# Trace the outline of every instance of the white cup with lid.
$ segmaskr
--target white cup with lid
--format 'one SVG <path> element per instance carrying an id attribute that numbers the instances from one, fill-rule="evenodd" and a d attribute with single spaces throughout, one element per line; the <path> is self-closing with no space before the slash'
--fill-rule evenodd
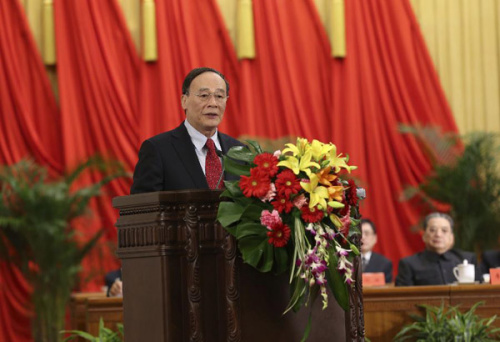
<path id="1" fill-rule="evenodd" d="M 469 264 L 467 260 L 464 260 L 462 264 L 460 264 L 453 268 L 453 272 L 459 284 L 460 283 L 474 283 L 475 279 L 475 268 L 473 264 Z"/>

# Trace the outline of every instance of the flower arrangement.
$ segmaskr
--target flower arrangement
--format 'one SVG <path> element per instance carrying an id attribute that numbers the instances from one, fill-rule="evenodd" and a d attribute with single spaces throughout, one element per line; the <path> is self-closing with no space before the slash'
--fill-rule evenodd
<path id="1" fill-rule="evenodd" d="M 220 196 L 230 200 L 220 202 L 218 217 L 220 223 L 238 242 L 238 247 L 244 261 L 261 272 L 271 272 L 278 274 L 289 271 L 291 288 L 291 298 L 285 313 L 290 310 L 297 311 L 320 295 L 322 299 L 323 309 L 328 306 L 328 287 L 344 311 L 348 309 L 348 289 L 354 282 L 353 258 L 360 253 L 352 240 L 354 234 L 359 234 L 358 190 L 353 180 L 346 180 L 342 176 L 357 168 L 348 164 L 348 156 L 342 156 L 332 143 L 326 144 L 315 140 L 311 142 L 303 138 L 297 138 L 296 144 L 286 144 L 284 149 L 271 153 L 264 152 L 256 141 L 248 141 L 248 146 L 232 147 L 224 158 L 225 170 L 241 177 L 238 181 L 225 181 L 226 190 Z"/>

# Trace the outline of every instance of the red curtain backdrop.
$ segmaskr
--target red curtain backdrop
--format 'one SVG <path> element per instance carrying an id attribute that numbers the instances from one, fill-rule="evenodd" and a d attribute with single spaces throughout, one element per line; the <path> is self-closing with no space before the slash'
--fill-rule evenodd
<path id="1" fill-rule="evenodd" d="M 330 133 L 330 122 L 334 119 L 329 110 L 331 105 L 330 92 L 331 83 L 330 74 L 330 51 L 328 39 L 316 9 L 312 1 L 275 1 L 253 0 L 254 8 L 256 55 L 255 60 L 245 60 L 241 62 L 239 92 L 240 110 L 238 117 L 242 133 L 257 136 L 277 138 L 289 135 L 301 136 L 326 142 L 334 140 Z"/>
<path id="2" fill-rule="evenodd" d="M 420 147 L 414 140 L 398 132 L 398 123 L 439 125 L 444 131 L 457 132 L 453 116 L 446 100 L 411 7 L 408 1 L 346 1 L 347 58 L 343 60 L 331 59 L 331 90 L 332 106 L 330 111 L 332 118 L 330 130 L 341 151 L 349 152 L 352 164 L 360 166 L 355 174 L 360 177 L 361 183 L 367 190 L 368 197 L 363 203 L 362 214 L 374 220 L 378 229 L 378 243 L 375 249 L 391 258 L 396 272 L 399 259 L 423 249 L 423 243 L 419 236 L 411 232 L 409 227 L 417 223 L 422 215 L 418 207 L 398 200 L 405 185 L 417 185 L 429 171 L 431 166 Z"/>
<path id="3" fill-rule="evenodd" d="M 183 79 L 190 70 L 197 67 L 209 66 L 221 71 L 231 82 L 230 96 L 221 130 L 239 135 L 240 126 L 238 108 L 238 65 L 236 54 L 218 7 L 216 0 L 195 1 L 175 0 L 156 0 L 156 11 L 158 58 L 157 63 L 145 63 L 141 64 L 140 99 L 141 129 L 139 133 L 142 140 L 154 135 L 175 127 L 184 119 L 185 115 L 181 106 L 181 88 Z"/>
<path id="4" fill-rule="evenodd" d="M 47 166 L 52 175 L 62 172 L 62 152 L 60 148 L 60 114 L 38 51 L 32 36 L 22 7 L 18 1 L 0 1 L 0 165 L 16 163 L 23 158 L 30 157 L 39 163 Z M 31 340 L 30 321 L 31 313 L 29 301 L 31 290 L 19 271 L 0 259 L 0 342 L 22 342 Z"/>
<path id="5" fill-rule="evenodd" d="M 115 1 L 74 1 L 56 0 L 54 4 L 55 8 L 55 18 L 62 129 L 62 150 L 66 166 L 70 167 L 97 153 L 121 160 L 129 170 L 133 169 L 136 159 L 138 136 L 138 83 L 139 59 L 122 15 L 121 9 Z M 101 248 L 96 249 L 84 260 L 81 285 L 84 290 L 100 290 L 103 282 L 103 272 L 119 268 L 113 253 L 106 242 L 116 242 L 116 230 L 113 226 L 118 215 L 111 207 L 111 197 L 118 195 L 128 194 L 131 183 L 130 179 L 112 182 L 105 190 L 109 194 L 91 203 L 91 208 L 94 214 L 93 218 L 82 220 L 78 227 L 83 234 L 83 238 L 89 238 L 104 227 L 107 231 Z M 82 184 L 91 180 L 96 180 L 97 174 L 93 174 L 82 180 Z"/>
<path id="6" fill-rule="evenodd" d="M 180 105 L 182 79 L 191 68 L 208 65 L 222 71 L 230 81 L 231 88 L 227 111 L 220 130 L 234 136 L 247 135 L 272 138 L 294 135 L 335 143 L 340 151 L 350 155 L 352 164 L 360 166 L 354 174 L 368 191 L 368 196 L 362 205 L 363 216 L 373 218 L 379 229 L 379 242 L 376 249 L 392 259 L 396 268 L 399 259 L 423 248 L 420 238 L 408 230 L 421 216 L 418 207 L 397 200 L 405 184 L 418 184 L 430 169 L 429 161 L 414 140 L 397 132 L 397 123 L 419 123 L 439 125 L 445 132 L 457 130 L 408 0 L 346 0 L 347 58 L 332 59 L 328 40 L 313 1 L 253 0 L 257 58 L 238 61 L 215 0 L 156 0 L 158 61 L 147 64 L 138 58 L 118 5 L 114 0 L 63 1 L 55 0 L 55 9 L 60 109 L 56 103 L 18 1 L 0 1 L 0 163 L 11 164 L 28 154 L 57 174 L 97 152 L 120 159 L 131 172 L 137 160 L 137 152 L 142 139 L 177 126 L 185 117 Z M 111 206 L 111 197 L 129 194 L 130 179 L 115 182 L 106 189 L 107 196 L 91 204 L 95 215 L 78 226 L 86 238 L 104 227 L 106 232 L 101 245 L 85 262 L 79 290 L 97 290 L 103 283 L 102 274 L 119 266 L 108 244 L 116 244 L 115 222 L 117 214 Z M 30 312 L 26 300 L 30 290 L 17 271 L 0 263 L 0 341 L 29 341 L 28 321 Z"/>

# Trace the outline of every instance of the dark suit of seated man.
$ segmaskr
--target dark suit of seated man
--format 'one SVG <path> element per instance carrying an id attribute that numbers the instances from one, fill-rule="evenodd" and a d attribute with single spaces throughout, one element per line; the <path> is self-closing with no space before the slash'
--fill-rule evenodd
<path id="1" fill-rule="evenodd" d="M 223 75 L 217 70 L 210 68 L 198 68 L 192 70 L 186 77 L 182 86 L 181 104 L 186 116 L 186 120 L 173 130 L 162 133 L 144 141 L 139 152 L 139 159 L 134 172 L 131 194 L 159 191 L 194 189 L 206 189 L 219 187 L 223 183 L 218 181 L 221 177 L 222 167 L 218 155 L 220 150 L 224 155 L 232 146 L 243 145 L 239 141 L 217 130 L 224 114 L 229 93 L 229 84 Z M 218 174 L 212 177 L 206 174 L 207 169 L 212 170 L 212 158 L 215 154 Z M 208 147 L 208 140 L 214 141 L 215 151 Z M 236 176 L 224 174 L 226 180 L 234 180 Z"/>
<path id="2" fill-rule="evenodd" d="M 414 255 L 401 259 L 399 263 L 398 272 L 395 283 L 396 286 L 431 285 L 442 285 L 454 283 L 456 279 L 453 273 L 453 268 L 467 260 L 469 264 L 477 265 L 475 256 L 473 253 L 452 249 L 454 243 L 453 220 L 449 215 L 441 213 L 432 213 L 427 216 L 424 221 L 424 229 L 423 240 L 426 246 L 425 250 Z M 475 276 L 479 280 L 479 271 L 476 269 Z"/>
<path id="3" fill-rule="evenodd" d="M 117 269 L 109 272 L 105 275 L 105 283 L 107 287 L 107 295 L 108 297 L 112 297 L 121 296 L 122 292 L 121 269 Z"/>
<path id="4" fill-rule="evenodd" d="M 482 253 L 482 259 L 480 267 L 481 274 L 488 274 L 491 267 L 492 268 L 496 268 L 500 267 L 500 251 L 498 250 L 489 250 Z"/>
<path id="5" fill-rule="evenodd" d="M 372 273 L 383 272 L 385 276 L 385 283 L 391 283 L 393 275 L 392 274 L 392 262 L 384 256 L 378 253 L 371 251 L 377 242 L 377 233 L 375 224 L 370 219 L 361 219 L 362 240 L 361 241 L 362 264 L 363 273 Z"/>

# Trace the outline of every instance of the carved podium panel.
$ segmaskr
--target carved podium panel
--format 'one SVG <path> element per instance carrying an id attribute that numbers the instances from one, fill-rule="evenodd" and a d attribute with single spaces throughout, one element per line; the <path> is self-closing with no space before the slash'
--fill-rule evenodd
<path id="1" fill-rule="evenodd" d="M 118 255 L 122 262 L 122 275 L 124 283 L 124 323 L 126 342 L 146 341 L 151 342 L 206 341 L 210 342 L 231 341 L 300 341 L 310 313 L 310 308 L 304 308 L 298 313 L 282 314 L 289 300 L 289 288 L 287 275 L 278 276 L 260 273 L 242 262 L 237 252 L 235 240 L 215 221 L 221 190 L 187 190 L 140 194 L 115 198 L 112 205 L 121 212 L 116 225 L 118 229 Z M 338 306 L 332 296 L 327 310 L 322 310 L 319 299 L 312 309 L 313 320 L 310 341 L 364 341 L 361 283 L 357 287 L 350 292 L 350 311 L 346 313 Z"/>

